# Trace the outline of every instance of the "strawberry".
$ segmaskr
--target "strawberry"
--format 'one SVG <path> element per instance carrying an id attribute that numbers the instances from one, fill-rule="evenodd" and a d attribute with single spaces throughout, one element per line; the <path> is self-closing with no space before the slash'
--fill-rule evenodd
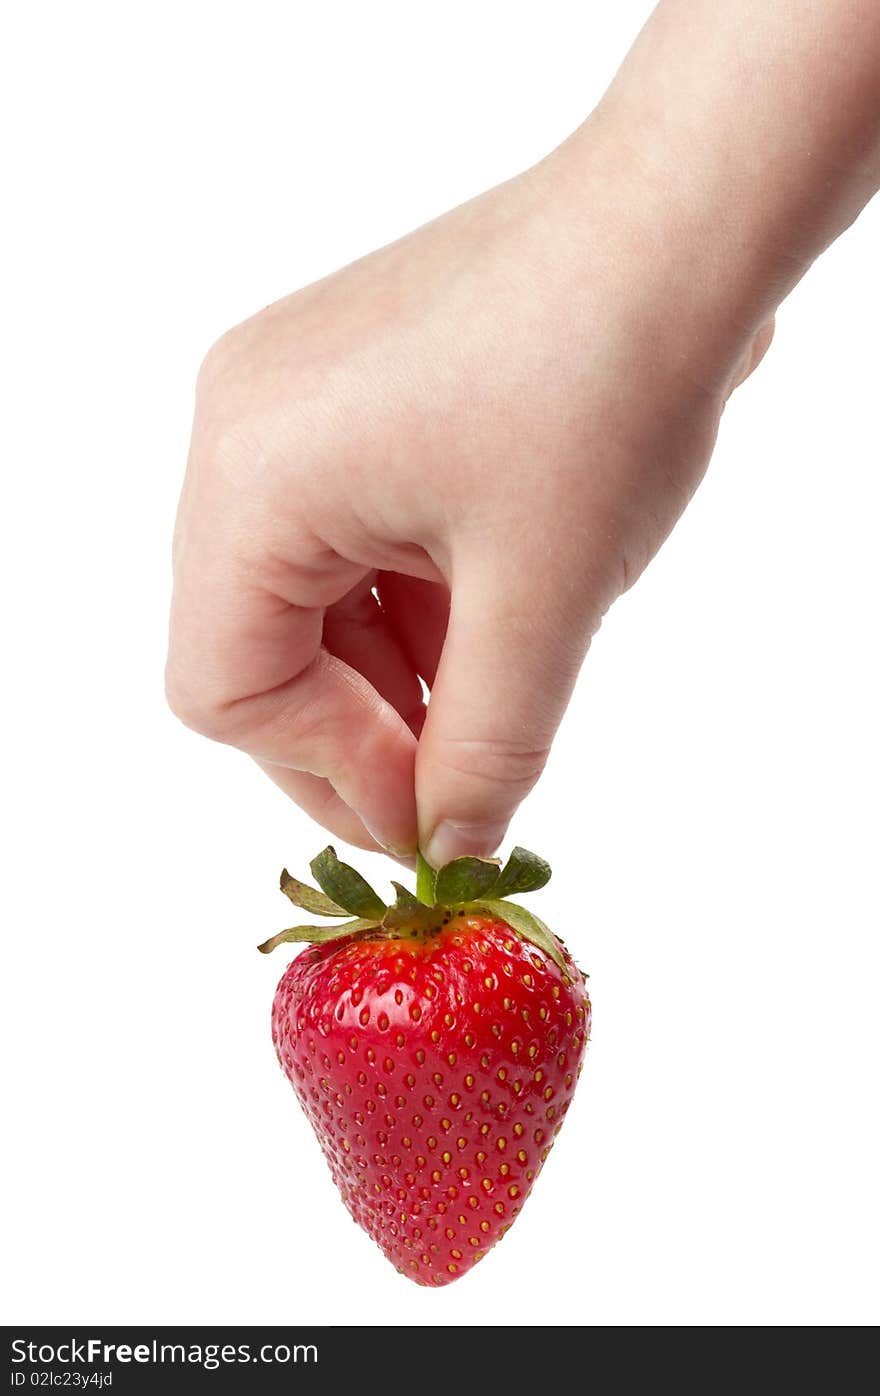
<path id="1" fill-rule="evenodd" d="M 461 857 L 435 873 L 420 859 L 417 898 L 396 882 L 397 902 L 388 908 L 364 880 L 329 848 L 310 865 L 321 892 L 282 872 L 281 889 L 296 904 L 318 915 L 356 918 L 336 926 L 299 926 L 281 932 L 259 948 L 266 952 L 285 942 L 313 941 L 286 969 L 275 994 L 271 1027 L 278 1059 L 311 1122 L 347 1209 L 399 1270 L 422 1285 L 441 1286 L 464 1274 L 506 1233 L 527 1198 L 571 1103 L 590 1031 L 590 1005 L 582 975 L 544 923 L 505 895 L 541 887 L 551 875 L 546 862 L 517 847 L 502 870 L 496 861 Z"/>

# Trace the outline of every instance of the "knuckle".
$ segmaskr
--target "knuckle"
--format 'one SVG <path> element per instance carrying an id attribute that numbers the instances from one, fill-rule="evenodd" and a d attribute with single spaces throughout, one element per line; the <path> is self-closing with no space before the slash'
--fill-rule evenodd
<path id="1" fill-rule="evenodd" d="M 209 395 L 217 388 L 227 383 L 230 376 L 236 372 L 240 363 L 240 351 L 241 331 L 239 327 L 235 327 L 223 334 L 210 346 L 203 358 L 197 374 L 197 396 L 201 397 Z"/>
<path id="2" fill-rule="evenodd" d="M 530 790 L 542 773 L 549 755 L 549 746 L 537 747 L 529 743 L 507 738 L 490 737 L 486 738 L 448 738 L 443 741 L 437 754 L 439 763 L 452 773 L 497 788 L 517 800 Z"/>
<path id="3" fill-rule="evenodd" d="M 184 676 L 169 666 L 165 681 L 165 695 L 168 706 L 176 718 L 185 726 L 213 740 L 226 741 L 230 732 L 229 715 L 225 709 L 212 702 L 208 696 L 196 686 L 187 681 Z"/>
<path id="4" fill-rule="evenodd" d="M 236 472 L 260 453 L 259 445 L 262 433 L 263 398 L 253 361 L 253 350 L 245 343 L 242 329 L 237 327 L 222 336 L 207 352 L 198 371 L 196 386 L 193 443 L 201 460 L 208 460 Z"/>

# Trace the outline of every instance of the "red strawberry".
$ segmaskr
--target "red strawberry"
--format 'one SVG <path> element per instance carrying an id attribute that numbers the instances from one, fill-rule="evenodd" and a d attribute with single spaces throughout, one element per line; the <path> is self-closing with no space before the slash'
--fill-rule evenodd
<path id="1" fill-rule="evenodd" d="M 398 885 L 397 905 L 387 909 L 368 885 L 328 849 L 311 866 L 329 898 L 282 873 L 282 891 L 312 911 L 331 916 L 355 912 L 359 919 L 340 927 L 296 927 L 265 943 L 265 951 L 286 940 L 321 940 L 293 961 L 277 986 L 271 1024 L 278 1058 L 311 1122 L 347 1208 L 400 1271 L 423 1285 L 444 1285 L 467 1271 L 509 1229 L 530 1191 L 570 1105 L 590 1030 L 590 1005 L 582 976 L 543 923 L 504 895 L 544 885 L 550 873 L 544 862 L 518 848 L 503 870 L 486 860 L 459 859 L 434 875 L 422 864 L 419 902 Z"/>

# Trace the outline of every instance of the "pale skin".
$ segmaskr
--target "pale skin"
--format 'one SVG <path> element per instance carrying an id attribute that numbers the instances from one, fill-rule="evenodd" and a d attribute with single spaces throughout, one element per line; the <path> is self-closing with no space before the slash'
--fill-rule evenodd
<path id="1" fill-rule="evenodd" d="M 707 468 L 726 400 L 767 351 L 778 304 L 880 186 L 880 9 L 875 0 L 662 0 L 599 107 L 578 131 L 539 165 L 398 242 L 275 304 L 231 331 L 210 351 L 200 372 L 192 442 L 175 535 L 175 582 L 167 681 L 171 708 L 194 729 L 247 751 L 286 792 L 336 837 L 406 859 L 420 844 L 435 865 L 461 853 L 492 854 L 543 766 L 593 635 L 615 599 L 638 577 L 675 524 Z M 432 692 L 426 709 L 419 678 Z"/>

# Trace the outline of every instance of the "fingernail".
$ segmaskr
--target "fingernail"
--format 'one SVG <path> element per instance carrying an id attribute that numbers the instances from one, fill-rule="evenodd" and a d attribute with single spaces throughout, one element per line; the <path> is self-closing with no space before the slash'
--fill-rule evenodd
<path id="1" fill-rule="evenodd" d="M 407 845 L 391 842 L 370 825 L 368 821 L 361 816 L 362 823 L 370 835 L 383 850 L 398 861 L 405 863 L 414 867 L 418 848 L 412 844 Z"/>
<path id="2" fill-rule="evenodd" d="M 410 861 L 415 864 L 417 851 L 410 846 L 404 846 L 390 843 L 385 841 L 378 840 L 388 854 L 401 861 Z"/>
<path id="3" fill-rule="evenodd" d="M 417 854 L 409 847 L 400 846 L 383 842 L 382 845 L 384 851 L 392 858 L 411 871 L 415 871 L 417 866 Z"/>
<path id="4" fill-rule="evenodd" d="M 409 873 L 415 873 L 417 865 L 415 853 L 395 853 L 393 849 L 388 849 L 388 857 L 392 857 L 396 861 L 406 868 L 408 868 Z"/>
<path id="5" fill-rule="evenodd" d="M 506 823 L 471 824 L 442 821 L 428 840 L 424 851 L 427 861 L 436 869 L 457 857 L 469 855 L 488 857 L 492 855 L 506 833 Z"/>

